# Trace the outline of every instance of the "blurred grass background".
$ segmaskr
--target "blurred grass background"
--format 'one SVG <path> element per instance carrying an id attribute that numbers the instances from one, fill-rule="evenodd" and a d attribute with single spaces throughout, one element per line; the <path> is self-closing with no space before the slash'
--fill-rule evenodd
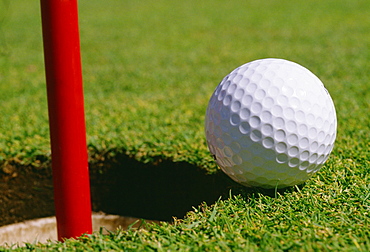
<path id="1" fill-rule="evenodd" d="M 368 137 L 368 131 L 359 129 L 369 122 L 363 111 L 369 108 L 368 75 L 365 70 L 369 59 L 369 36 L 366 36 L 369 5 L 366 1 L 327 1 L 323 3 L 314 0 L 291 4 L 269 1 L 258 3 L 251 1 L 210 1 L 173 3 L 165 0 L 157 1 L 112 1 L 108 4 L 97 1 L 80 1 L 80 23 L 84 78 L 87 128 L 90 152 L 124 151 L 142 161 L 149 162 L 153 157 L 183 161 L 211 168 L 203 132 L 203 118 L 209 97 L 220 80 L 237 66 L 255 59 L 269 57 L 283 58 L 298 62 L 308 68 L 320 77 L 330 92 L 337 107 L 339 126 L 338 141 L 348 141 L 352 149 L 359 145 L 353 140 Z M 15 157 L 30 163 L 38 155 L 49 155 L 49 144 L 39 5 L 38 1 L 22 1 L 12 2 L 3 0 L 0 21 L 1 55 L 0 90 L 3 96 L 0 123 L 0 151 L 2 160 Z"/>

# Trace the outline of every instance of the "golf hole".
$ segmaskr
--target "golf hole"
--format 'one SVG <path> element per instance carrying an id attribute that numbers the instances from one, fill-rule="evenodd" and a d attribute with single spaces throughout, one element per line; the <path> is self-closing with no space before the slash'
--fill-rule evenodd
<path id="1" fill-rule="evenodd" d="M 113 231 L 119 224 L 122 228 L 139 219 L 172 222 L 174 217 L 183 218 L 187 212 L 203 203 L 212 204 L 222 196 L 227 197 L 231 188 L 236 184 L 222 172 L 209 175 L 203 170 L 193 165 L 183 162 L 178 163 L 167 160 L 159 160 L 148 164 L 142 163 L 126 155 L 116 152 L 114 156 L 108 154 L 91 157 L 90 171 L 92 208 L 94 212 L 105 212 L 104 218 L 100 216 L 100 222 L 107 218 L 115 223 L 106 228 Z M 51 237 L 42 238 L 39 233 L 25 227 L 29 224 L 34 228 L 45 225 L 45 229 L 55 229 L 52 225 L 55 213 L 53 195 L 52 175 L 50 165 L 45 157 L 39 157 L 40 166 L 31 165 L 25 166 L 15 159 L 0 166 L 0 201 L 2 205 L 0 209 L 0 229 L 5 230 L 17 230 L 14 235 L 6 236 L 4 231 L 0 234 L 1 240 L 0 244 L 24 241 L 31 242 L 44 240 Z M 28 233 L 32 234 L 30 238 L 26 238 Z"/>

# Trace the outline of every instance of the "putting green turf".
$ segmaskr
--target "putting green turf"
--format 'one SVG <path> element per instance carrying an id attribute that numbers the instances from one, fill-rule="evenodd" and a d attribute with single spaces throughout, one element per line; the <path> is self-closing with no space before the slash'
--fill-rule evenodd
<path id="1" fill-rule="evenodd" d="M 96 235 L 90 240 L 75 241 L 49 246 L 73 250 L 79 246 L 86 248 L 112 248 L 118 246 L 151 250 L 181 249 L 186 250 L 228 250 L 281 250 L 330 250 L 369 251 L 370 150 L 370 91 L 368 65 L 370 60 L 369 43 L 370 5 L 367 0 L 314 0 L 294 2 L 268 1 L 176 1 L 103 1 L 80 1 L 80 24 L 85 93 L 86 118 L 89 150 L 92 157 L 108 152 L 123 152 L 142 162 L 165 159 L 190 163 L 214 173 L 217 169 L 207 150 L 203 133 L 204 115 L 209 97 L 222 78 L 237 66 L 256 59 L 269 57 L 282 58 L 294 61 L 308 68 L 322 80 L 334 100 L 338 119 L 338 135 L 334 150 L 324 168 L 300 189 L 294 188 L 279 197 L 269 197 L 256 191 L 245 190 L 230 198 L 221 200 L 216 206 L 202 207 L 174 226 L 153 227 L 149 232 L 141 231 L 120 232 L 109 236 Z M 0 158 L 5 162 L 12 159 L 22 163 L 31 163 L 50 158 L 45 83 L 44 79 L 39 2 L 26 0 L 11 1 L 1 0 L 0 7 L 0 92 L 2 96 L 0 118 Z"/>

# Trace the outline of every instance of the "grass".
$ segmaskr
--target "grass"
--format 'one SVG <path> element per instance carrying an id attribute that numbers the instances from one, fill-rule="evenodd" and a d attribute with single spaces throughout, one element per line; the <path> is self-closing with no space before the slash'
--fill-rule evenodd
<path id="1" fill-rule="evenodd" d="M 168 0 L 150 1 L 80 1 L 80 24 L 84 74 L 86 115 L 90 161 L 101 154 L 123 152 L 142 162 L 152 162 L 159 159 L 182 161 L 201 167 L 211 173 L 217 170 L 206 148 L 203 130 L 204 115 L 208 100 L 214 88 L 225 75 L 238 66 L 254 59 L 270 57 L 283 58 L 298 62 L 319 76 L 331 94 L 337 110 L 338 124 L 338 135 L 334 151 L 323 169 L 301 188 L 291 188 L 287 191 L 270 194 L 259 190 L 237 190 L 213 205 L 194 206 L 195 210 L 173 224 L 153 225 L 144 229 L 113 232 L 109 235 L 95 234 L 77 240 L 71 239 L 64 243 L 28 244 L 28 250 L 113 250 L 117 249 L 159 251 L 171 250 L 268 251 L 326 251 L 330 250 L 353 251 L 370 251 L 369 230 L 370 186 L 370 121 L 368 113 L 370 109 L 369 75 L 367 71 L 370 58 L 368 29 L 370 5 L 366 0 L 301 1 L 297 3 L 268 1 L 187 1 L 173 2 Z M 40 15 L 38 1 L 19 0 L 15 2 L 2 0 L 0 10 L 0 91 L 2 95 L 0 122 L 0 158 L 3 163 L 12 160 L 25 164 L 38 165 L 39 160 L 50 159 L 45 85 L 43 67 Z"/>
<path id="2" fill-rule="evenodd" d="M 284 251 L 291 250 L 314 251 L 333 250 L 337 251 L 345 249 L 353 251 L 361 249 L 360 241 L 364 240 L 368 242 L 369 231 L 360 231 L 364 226 L 358 224 L 349 229 L 340 224 L 336 219 L 351 221 L 352 217 L 348 213 L 346 207 L 342 207 L 345 212 L 339 214 L 332 214 L 322 210 L 318 201 L 308 194 L 298 190 L 287 195 L 279 195 L 275 198 L 268 197 L 260 194 L 247 199 L 241 195 L 232 197 L 226 201 L 220 201 L 212 206 L 203 205 L 190 212 L 184 220 L 177 220 L 174 224 L 150 225 L 145 229 L 114 232 L 108 235 L 97 234 L 78 240 L 68 240 L 64 245 L 58 244 L 52 244 L 42 247 L 48 249 L 63 248 L 67 249 L 72 247 L 84 250 L 112 250 L 185 251 L 253 251 L 257 250 L 268 251 Z M 299 200 L 301 204 L 292 207 Z M 275 209 L 278 204 L 280 209 Z M 334 215 L 334 218 L 327 216 Z"/>

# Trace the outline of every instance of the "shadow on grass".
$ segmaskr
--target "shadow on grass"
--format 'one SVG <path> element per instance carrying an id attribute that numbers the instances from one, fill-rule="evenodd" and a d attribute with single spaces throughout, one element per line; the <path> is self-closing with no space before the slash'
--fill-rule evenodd
<path id="1" fill-rule="evenodd" d="M 183 218 L 187 212 L 205 202 L 209 205 L 215 203 L 221 196 L 223 200 L 229 198 L 231 192 L 232 195 L 240 194 L 246 199 L 253 197 L 259 197 L 259 194 L 274 197 L 295 190 L 294 187 L 276 190 L 272 189 L 248 188 L 242 186 L 233 181 L 221 171 L 211 175 L 208 174 L 203 170 L 193 165 L 183 162 L 176 163 L 169 161 L 163 161 L 156 164 L 143 164 L 125 155 L 120 154 L 110 159 L 104 159 L 104 162 L 96 163 L 91 167 L 92 191 L 92 197 L 93 207 L 95 211 L 102 211 L 108 213 L 147 219 L 169 221 L 173 220 L 173 217 Z"/>
<path id="2" fill-rule="evenodd" d="M 159 162 L 157 165 L 141 163 L 124 155 L 119 155 L 114 157 L 114 161 L 108 159 L 103 162 L 92 165 L 92 171 L 91 175 L 92 183 L 92 198 L 94 210 L 99 210 L 108 213 L 156 220 L 171 221 L 173 217 L 182 218 L 188 211 L 204 202 L 211 205 L 221 197 L 226 198 L 231 188 L 237 185 L 223 173 L 219 172 L 212 175 L 208 175 L 203 171 L 197 167 L 184 162 L 176 163 L 169 161 Z"/>

